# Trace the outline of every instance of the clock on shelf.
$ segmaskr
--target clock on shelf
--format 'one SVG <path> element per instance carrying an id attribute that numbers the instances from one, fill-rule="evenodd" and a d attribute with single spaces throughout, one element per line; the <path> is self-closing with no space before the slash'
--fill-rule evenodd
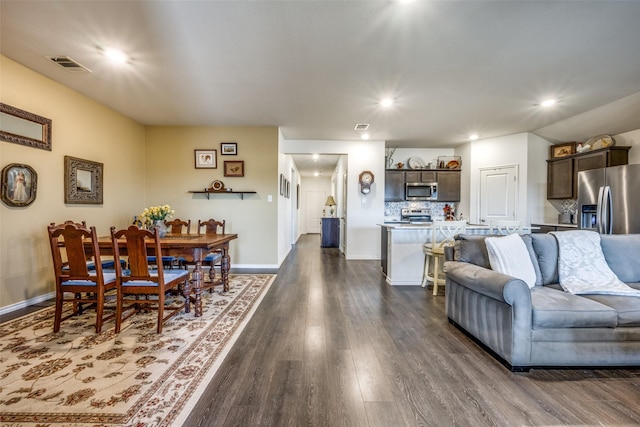
<path id="1" fill-rule="evenodd" d="M 360 191 L 364 194 L 368 194 L 370 191 L 371 184 L 373 184 L 374 180 L 374 176 L 372 172 L 370 171 L 364 171 L 359 174 Z"/>

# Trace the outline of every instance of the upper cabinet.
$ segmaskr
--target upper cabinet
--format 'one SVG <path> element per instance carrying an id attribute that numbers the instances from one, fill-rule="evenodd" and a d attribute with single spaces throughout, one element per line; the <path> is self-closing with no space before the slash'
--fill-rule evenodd
<path id="1" fill-rule="evenodd" d="M 587 170 L 628 164 L 628 152 L 631 147 L 627 146 L 614 146 L 594 151 L 590 151 L 547 160 L 548 165 L 547 172 L 547 199 L 568 199 L 577 197 L 577 176 L 578 172 Z"/>
<path id="2" fill-rule="evenodd" d="M 432 183 L 436 182 L 438 185 L 438 196 L 437 200 L 440 202 L 455 202 L 460 201 L 460 170 L 440 170 L 433 170 L 424 171 L 414 170 L 387 170 L 385 174 L 385 202 L 396 202 L 405 201 L 405 183 Z"/>
<path id="3" fill-rule="evenodd" d="M 387 202 L 399 202 L 405 200 L 405 172 L 401 170 L 387 170 L 385 173 L 385 196 L 384 200 Z"/>

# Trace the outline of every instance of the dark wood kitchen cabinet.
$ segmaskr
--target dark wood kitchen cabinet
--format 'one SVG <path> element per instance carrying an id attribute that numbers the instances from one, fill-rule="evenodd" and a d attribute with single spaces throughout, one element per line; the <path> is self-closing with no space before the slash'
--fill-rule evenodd
<path id="1" fill-rule="evenodd" d="M 454 171 L 437 171 L 438 196 L 437 199 L 440 202 L 455 202 L 460 201 L 460 191 L 461 175 L 459 170 Z"/>
<path id="2" fill-rule="evenodd" d="M 434 171 L 407 171 L 405 174 L 405 182 L 420 183 L 432 183 L 437 181 L 436 174 L 438 174 Z"/>
<path id="3" fill-rule="evenodd" d="M 574 154 L 569 156 L 547 160 L 547 199 L 569 199 L 577 197 L 577 176 L 578 172 L 594 169 L 628 164 L 628 152 L 631 146 L 614 146 L 603 149 Z"/>
<path id="4" fill-rule="evenodd" d="M 385 173 L 385 189 L 384 198 L 385 202 L 397 202 L 405 200 L 405 172 L 401 170 L 387 170 Z"/>

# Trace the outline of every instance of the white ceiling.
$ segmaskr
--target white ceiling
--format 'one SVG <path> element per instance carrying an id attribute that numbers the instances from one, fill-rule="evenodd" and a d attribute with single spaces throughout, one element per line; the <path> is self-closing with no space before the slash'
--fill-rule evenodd
<path id="1" fill-rule="evenodd" d="M 406 5 L 393 1 L 0 1 L 0 46 L 2 54 L 146 125 L 257 125 L 280 126 L 285 139 L 352 140 L 359 138 L 355 123 L 370 123 L 371 138 L 399 147 L 451 147 L 464 143 L 471 132 L 485 138 L 538 129 L 547 138 L 559 140 L 582 140 L 599 133 L 620 133 L 640 127 L 640 1 L 417 1 Z M 66 55 L 90 69 L 92 73 L 72 73 L 57 66 L 44 57 Z M 133 57 L 127 65 L 118 67 L 108 63 L 101 51 L 110 46 L 119 47 Z M 594 122 L 588 111 L 609 106 L 624 108 L 623 114 L 608 113 L 606 122 Z M 549 96 L 559 97 L 557 106 L 544 110 L 534 104 Z M 381 97 L 392 97 L 396 104 L 386 111 L 376 103 Z M 561 125 L 571 117 L 571 128 Z"/>

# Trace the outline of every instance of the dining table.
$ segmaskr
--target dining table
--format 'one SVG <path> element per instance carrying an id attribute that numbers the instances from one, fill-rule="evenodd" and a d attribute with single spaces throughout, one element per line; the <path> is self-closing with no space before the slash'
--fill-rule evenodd
<path id="1" fill-rule="evenodd" d="M 229 292 L 229 273 L 231 262 L 229 254 L 229 242 L 238 238 L 237 234 L 169 234 L 159 238 L 163 256 L 171 256 L 180 257 L 195 264 L 195 268 L 191 273 L 191 291 L 185 306 L 185 311 L 190 313 L 190 306 L 189 302 L 193 302 L 194 308 L 194 317 L 202 317 L 202 300 L 201 295 L 203 288 L 208 288 L 218 285 L 222 285 L 225 292 Z M 207 254 L 214 251 L 219 251 L 221 255 L 221 271 L 220 278 L 214 281 L 205 281 L 202 263 Z M 111 237 L 107 236 L 98 237 L 98 242 L 101 255 L 113 255 L 113 250 Z M 150 249 L 149 255 L 158 256 L 151 250 L 155 245 L 153 240 L 149 239 L 146 246 Z M 126 249 L 121 247 L 120 253 L 126 256 Z"/>

